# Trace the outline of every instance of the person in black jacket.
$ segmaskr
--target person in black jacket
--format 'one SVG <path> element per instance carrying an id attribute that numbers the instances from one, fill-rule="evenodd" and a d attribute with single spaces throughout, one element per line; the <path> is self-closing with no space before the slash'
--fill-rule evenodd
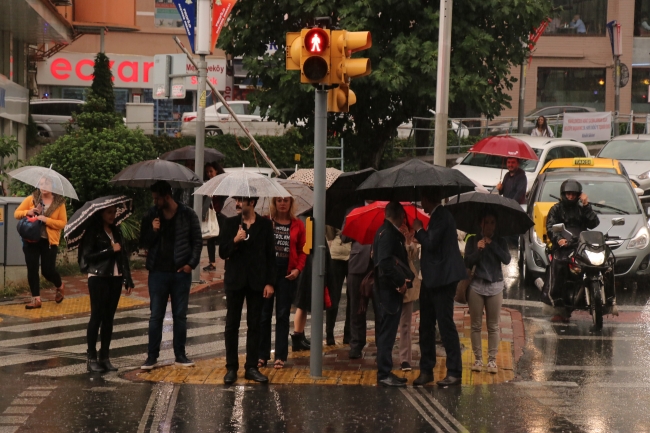
<path id="1" fill-rule="evenodd" d="M 129 266 L 128 256 L 122 245 L 122 234 L 120 228 L 115 225 L 117 206 L 111 206 L 100 211 L 93 215 L 88 223 L 88 228 L 82 238 L 78 256 L 78 260 L 81 271 L 88 274 L 88 288 L 90 296 L 91 314 L 87 329 L 87 368 L 89 372 L 118 371 L 111 363 L 109 357 L 109 349 L 112 336 L 114 318 L 121 294 L 121 290 L 123 285 L 129 296 L 134 288 Z M 98 362 L 96 345 L 101 326 L 101 346 Z"/>
<path id="2" fill-rule="evenodd" d="M 238 354 L 238 341 L 242 310 L 245 299 L 247 307 L 247 323 L 245 379 L 264 383 L 268 382 L 268 378 L 259 371 L 257 365 L 257 358 L 260 340 L 260 325 L 264 298 L 270 298 L 273 294 L 276 275 L 275 239 L 272 221 L 257 214 L 254 209 L 258 199 L 254 197 L 235 197 L 236 207 L 241 210 L 241 214 L 227 219 L 224 224 L 219 251 L 220 257 L 225 260 L 225 272 L 224 279 L 227 309 L 225 330 L 226 362 L 227 373 L 224 378 L 224 384 L 233 384 L 237 379 L 237 371 L 239 367 Z"/>
<path id="3" fill-rule="evenodd" d="M 377 323 L 376 343 L 377 349 L 377 356 L 376 360 L 378 368 L 377 376 L 378 384 L 390 387 L 406 387 L 406 379 L 397 377 L 391 372 L 393 364 L 392 359 L 392 350 L 395 342 L 400 320 L 404 294 L 411 281 L 396 264 L 396 258 L 408 268 L 408 256 L 405 246 L 405 238 L 399 229 L 405 220 L 405 212 L 400 202 L 391 202 L 386 206 L 384 223 L 378 230 L 375 236 L 373 244 L 373 260 L 376 271 L 375 299 L 378 300 L 378 310 L 380 317 Z"/>
<path id="4" fill-rule="evenodd" d="M 563 182 L 560 189 L 561 201 L 553 206 L 548 213 L 546 226 L 547 234 L 553 245 L 553 255 L 556 259 L 547 267 L 546 284 L 540 279 L 536 279 L 536 285 L 542 286 L 542 301 L 550 305 L 555 304 L 550 300 L 561 298 L 563 293 L 563 287 L 567 277 L 568 267 L 567 261 L 570 253 L 574 250 L 562 234 L 553 232 L 553 225 L 564 223 L 567 231 L 571 232 L 575 237 L 584 230 L 596 228 L 599 224 L 599 219 L 589 202 L 587 194 L 582 192 L 582 185 L 574 179 L 569 179 Z M 571 312 L 560 306 L 551 320 L 558 322 L 568 322 Z"/>
<path id="5" fill-rule="evenodd" d="M 191 272 L 199 263 L 202 246 L 202 237 L 199 219 L 193 209 L 175 201 L 172 197 L 170 184 L 164 181 L 158 181 L 150 187 L 155 205 L 142 220 L 140 245 L 147 250 L 146 268 L 149 272 L 148 282 L 151 314 L 149 325 L 148 357 L 141 369 L 150 371 L 156 365 L 162 339 L 163 322 L 168 298 L 171 298 L 173 322 L 173 345 L 176 365 L 189 367 L 195 364 L 186 357 L 185 347 L 187 335 L 187 316 L 190 288 L 192 280 Z"/>

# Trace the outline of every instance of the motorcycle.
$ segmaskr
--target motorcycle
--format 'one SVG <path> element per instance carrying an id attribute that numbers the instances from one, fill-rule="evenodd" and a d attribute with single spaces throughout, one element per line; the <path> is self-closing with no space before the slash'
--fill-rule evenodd
<path id="1" fill-rule="evenodd" d="M 617 236 L 609 236 L 609 230 L 615 226 L 625 225 L 625 218 L 612 218 L 612 225 L 606 233 L 598 231 L 583 231 L 577 236 L 565 228 L 564 224 L 557 224 L 553 226 L 553 232 L 561 234 L 568 241 L 568 245 L 553 252 L 547 246 L 547 253 L 550 260 L 561 260 L 567 264 L 569 270 L 567 279 L 564 285 L 564 293 L 560 294 L 549 293 L 549 298 L 553 306 L 566 308 L 570 310 L 587 310 L 591 315 L 595 330 L 601 330 L 603 325 L 603 315 L 616 312 L 616 301 L 614 279 L 614 267 L 616 259 L 612 251 L 607 244 L 607 240 L 621 239 Z"/>

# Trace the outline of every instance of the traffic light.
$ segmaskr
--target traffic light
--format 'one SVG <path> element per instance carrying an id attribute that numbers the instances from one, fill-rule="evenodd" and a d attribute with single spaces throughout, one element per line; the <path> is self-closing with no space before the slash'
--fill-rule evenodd
<path id="1" fill-rule="evenodd" d="M 307 217 L 305 222 L 306 236 L 306 240 L 305 244 L 303 248 L 303 252 L 307 255 L 311 254 L 311 251 L 313 247 L 313 220 L 311 217 Z"/>
<path id="2" fill-rule="evenodd" d="M 286 38 L 286 70 L 301 70 L 301 83 L 312 83 L 329 84 L 330 62 L 330 29 L 315 28 L 302 29 L 300 33 L 287 33 Z"/>
<path id="3" fill-rule="evenodd" d="M 356 103 L 356 96 L 352 90 L 350 90 L 348 84 L 340 84 L 339 87 L 332 89 L 328 91 L 328 97 L 327 112 L 349 112 L 349 106 Z"/>
<path id="4" fill-rule="evenodd" d="M 331 33 L 331 61 L 330 84 L 349 84 L 351 79 L 365 76 L 370 74 L 371 70 L 371 64 L 370 59 L 364 58 L 351 58 L 351 54 L 360 51 L 366 50 L 372 46 L 372 40 L 370 32 L 366 31 L 356 32 L 351 32 L 344 30 L 333 30 Z"/>

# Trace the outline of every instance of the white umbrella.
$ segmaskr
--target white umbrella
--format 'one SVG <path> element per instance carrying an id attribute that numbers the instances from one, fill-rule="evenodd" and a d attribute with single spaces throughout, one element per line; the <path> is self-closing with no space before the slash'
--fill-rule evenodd
<path id="1" fill-rule="evenodd" d="M 306 185 L 302 183 L 286 179 L 272 180 L 281 185 L 293 196 L 295 204 L 295 211 L 296 215 L 300 215 L 312 209 L 313 207 L 313 191 Z M 254 210 L 261 215 L 268 215 L 270 211 L 270 203 L 273 197 L 261 197 Z M 237 215 L 236 204 L 234 199 L 230 198 L 225 201 L 221 212 L 224 216 L 229 217 Z"/>
<path id="2" fill-rule="evenodd" d="M 197 189 L 194 194 L 212 196 L 243 197 L 287 197 L 292 196 L 287 190 L 274 180 L 260 174 L 246 171 L 243 169 L 232 172 L 224 173 L 214 177 Z"/>
<path id="3" fill-rule="evenodd" d="M 63 196 L 72 198 L 78 200 L 78 196 L 71 183 L 63 176 L 50 167 L 30 166 L 25 166 L 7 173 L 12 178 L 37 188 Z"/>

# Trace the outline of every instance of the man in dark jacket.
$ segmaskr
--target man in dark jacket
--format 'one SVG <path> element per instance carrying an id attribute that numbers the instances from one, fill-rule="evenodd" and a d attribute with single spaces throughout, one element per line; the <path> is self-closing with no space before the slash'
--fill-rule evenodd
<path id="1" fill-rule="evenodd" d="M 499 183 L 496 187 L 500 194 L 507 198 L 511 198 L 521 204 L 525 204 L 525 196 L 527 188 L 527 178 L 525 173 L 519 166 L 519 159 L 515 158 L 507 158 L 506 165 L 508 171 L 504 178 L 502 183 Z"/>
<path id="2" fill-rule="evenodd" d="M 187 334 L 187 314 L 191 281 L 191 271 L 199 264 L 202 247 L 202 239 L 199 219 L 193 209 L 173 200 L 170 183 L 159 181 L 150 187 L 155 205 L 142 220 L 140 245 L 147 250 L 146 268 L 149 272 L 148 282 L 151 314 L 149 324 L 148 358 L 141 368 L 149 371 L 156 365 L 162 339 L 163 322 L 168 298 L 171 297 L 173 321 L 173 344 L 176 365 L 193 366 L 193 362 L 188 359 L 185 352 L 185 346 Z"/>
<path id="3" fill-rule="evenodd" d="M 440 386 L 461 385 L 462 363 L 459 336 L 453 319 L 454 301 L 457 283 L 467 277 L 467 272 L 458 246 L 455 220 L 450 212 L 441 205 L 442 196 L 434 190 L 424 190 L 422 194 L 421 202 L 425 212 L 430 213 L 431 217 L 425 232 L 421 220 L 415 220 L 413 227 L 416 231 L 415 237 L 421 245 L 421 266 L 422 280 L 420 298 L 420 347 L 421 351 L 420 376 L 414 381 L 414 385 L 421 386 L 433 381 L 433 370 L 436 364 L 435 335 L 435 326 L 437 322 L 447 356 L 446 360 L 447 376 L 436 384 Z"/>
<path id="4" fill-rule="evenodd" d="M 549 305 L 555 304 L 550 300 L 560 298 L 563 291 L 563 286 L 566 280 L 568 270 L 566 261 L 573 249 L 561 233 L 552 232 L 554 225 L 563 223 L 567 231 L 571 232 L 575 237 L 584 230 L 596 228 L 599 224 L 599 219 L 589 202 L 587 194 L 582 192 L 582 185 L 573 179 L 568 179 L 562 183 L 560 191 L 561 201 L 553 206 L 548 213 L 546 225 L 547 235 L 553 244 L 553 255 L 558 260 L 553 260 L 547 270 L 546 282 L 542 291 L 542 300 Z M 552 321 L 567 321 L 571 313 L 561 308 L 553 318 Z M 544 284 L 539 279 L 535 282 L 538 286 Z"/>
<path id="5" fill-rule="evenodd" d="M 224 224 L 219 252 L 220 257 L 225 260 L 225 274 L 224 279 L 227 309 L 225 330 L 226 362 L 227 373 L 224 378 L 224 384 L 233 384 L 237 379 L 237 371 L 239 367 L 238 354 L 239 330 L 243 305 L 246 299 L 247 311 L 247 323 L 245 379 L 265 383 L 269 379 L 258 370 L 257 363 L 260 335 L 260 328 L 263 300 L 273 295 L 276 275 L 275 240 L 272 221 L 257 214 L 254 209 L 258 199 L 254 197 L 235 197 L 236 207 L 242 210 L 242 214 L 227 219 Z"/>
<path id="6" fill-rule="evenodd" d="M 373 260 L 376 272 L 375 297 L 380 318 L 377 322 L 376 342 L 377 350 L 377 356 L 376 360 L 378 368 L 377 376 L 378 384 L 390 387 L 406 387 L 406 380 L 398 377 L 391 373 L 392 367 L 392 350 L 395 342 L 400 320 L 404 294 L 412 279 L 408 279 L 403 269 L 396 264 L 396 258 L 408 269 L 408 256 L 405 246 L 405 238 L 399 229 L 405 219 L 405 212 L 400 202 L 391 202 L 386 206 L 384 223 L 378 230 L 375 236 L 373 246 Z"/>

